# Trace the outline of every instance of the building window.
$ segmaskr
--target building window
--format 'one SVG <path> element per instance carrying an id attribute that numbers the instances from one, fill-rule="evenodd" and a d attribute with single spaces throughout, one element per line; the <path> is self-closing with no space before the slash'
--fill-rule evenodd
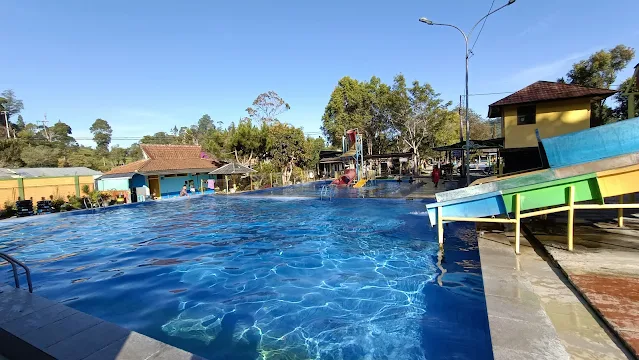
<path id="1" fill-rule="evenodd" d="M 527 125 L 536 123 L 536 105 L 529 105 L 527 106 L 521 106 L 517 108 L 517 125 Z"/>

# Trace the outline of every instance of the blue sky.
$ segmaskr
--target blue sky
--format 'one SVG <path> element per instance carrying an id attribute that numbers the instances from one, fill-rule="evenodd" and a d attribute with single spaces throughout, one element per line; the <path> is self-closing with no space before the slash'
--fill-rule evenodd
<path id="1" fill-rule="evenodd" d="M 26 121 L 42 120 L 44 113 L 51 122 L 59 119 L 71 125 L 75 137 L 90 137 L 89 126 L 98 116 L 111 123 L 114 138 L 145 135 L 195 123 L 204 112 L 227 124 L 246 115 L 245 110 L 259 93 L 274 89 L 290 104 L 292 109 L 281 118 L 310 132 L 319 132 L 323 110 L 338 79 L 346 75 L 365 81 L 375 74 L 390 83 L 394 75 L 401 72 L 408 78 L 430 83 L 445 99 L 457 102 L 464 89 L 464 47 L 461 35 L 452 28 L 428 26 L 417 21 L 423 15 L 438 22 L 452 23 L 467 30 L 488 11 L 492 0 L 424 0 L 388 1 L 384 0 L 264 1 L 190 1 L 138 0 L 87 1 L 83 0 L 37 1 L 3 0 L 3 48 L 6 52 L 0 59 L 0 90 L 12 88 L 25 104 L 23 115 Z M 470 66 L 470 94 L 515 91 L 537 80 L 554 80 L 565 73 L 572 64 L 599 49 L 612 47 L 620 43 L 637 48 L 639 35 L 633 0 L 617 0 L 613 7 L 589 0 L 518 0 L 513 4 L 490 17 L 475 47 Z M 469 106 L 482 114 L 486 113 L 488 104 L 506 95 L 471 96 Z M 629 68 L 618 79 L 618 83 L 631 74 Z M 132 142 L 113 140 L 126 146 Z M 507 1 L 495 0 L 495 7 Z"/>

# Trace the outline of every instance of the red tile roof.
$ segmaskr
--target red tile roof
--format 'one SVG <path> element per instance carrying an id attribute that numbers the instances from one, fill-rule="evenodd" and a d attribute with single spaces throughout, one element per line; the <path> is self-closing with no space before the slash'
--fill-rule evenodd
<path id="1" fill-rule="evenodd" d="M 138 172 L 136 173 L 164 172 L 187 173 L 194 170 L 207 171 L 211 171 L 218 168 L 221 164 L 217 159 L 213 158 L 204 152 L 200 146 L 190 145 L 161 145 L 141 144 L 141 148 L 147 158 L 128 164 L 114 168 L 105 174 L 120 174 Z"/>
<path id="2" fill-rule="evenodd" d="M 506 105 L 520 104 L 565 99 L 586 97 L 599 98 L 605 98 L 613 95 L 617 91 L 606 89 L 592 88 L 576 85 L 553 82 L 545 81 L 538 81 L 490 105 L 489 106 L 489 117 L 495 117 L 500 116 L 499 107 Z"/>

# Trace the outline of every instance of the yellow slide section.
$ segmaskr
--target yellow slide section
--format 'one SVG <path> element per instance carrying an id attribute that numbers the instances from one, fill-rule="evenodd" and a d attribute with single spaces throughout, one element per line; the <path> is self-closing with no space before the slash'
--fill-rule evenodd
<path id="1" fill-rule="evenodd" d="M 359 188 L 363 187 L 367 183 L 367 179 L 360 179 L 353 187 L 355 188 Z"/>

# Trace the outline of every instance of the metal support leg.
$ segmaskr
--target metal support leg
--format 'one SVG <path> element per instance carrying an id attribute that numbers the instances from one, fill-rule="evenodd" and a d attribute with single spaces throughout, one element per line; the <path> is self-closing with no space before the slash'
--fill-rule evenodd
<path id="1" fill-rule="evenodd" d="M 437 207 L 437 228 L 438 240 L 440 248 L 444 247 L 443 246 L 444 237 L 444 233 L 442 215 L 442 207 Z"/>
<path id="2" fill-rule="evenodd" d="M 518 256 L 520 253 L 520 236 L 521 228 L 520 205 L 520 194 L 516 193 L 518 194 L 515 194 L 515 221 L 516 219 L 515 226 L 515 251 Z"/>
<path id="3" fill-rule="evenodd" d="M 571 186 L 569 189 L 568 204 L 569 208 L 568 213 L 567 233 L 568 241 L 568 250 L 573 252 L 573 246 L 574 224 L 574 207 L 575 187 Z"/>
<path id="4" fill-rule="evenodd" d="M 624 225 L 623 212 L 623 208 L 619 208 L 618 211 L 618 225 L 619 227 L 623 227 Z M 624 202 L 624 195 L 619 195 L 619 204 L 623 204 Z"/>

